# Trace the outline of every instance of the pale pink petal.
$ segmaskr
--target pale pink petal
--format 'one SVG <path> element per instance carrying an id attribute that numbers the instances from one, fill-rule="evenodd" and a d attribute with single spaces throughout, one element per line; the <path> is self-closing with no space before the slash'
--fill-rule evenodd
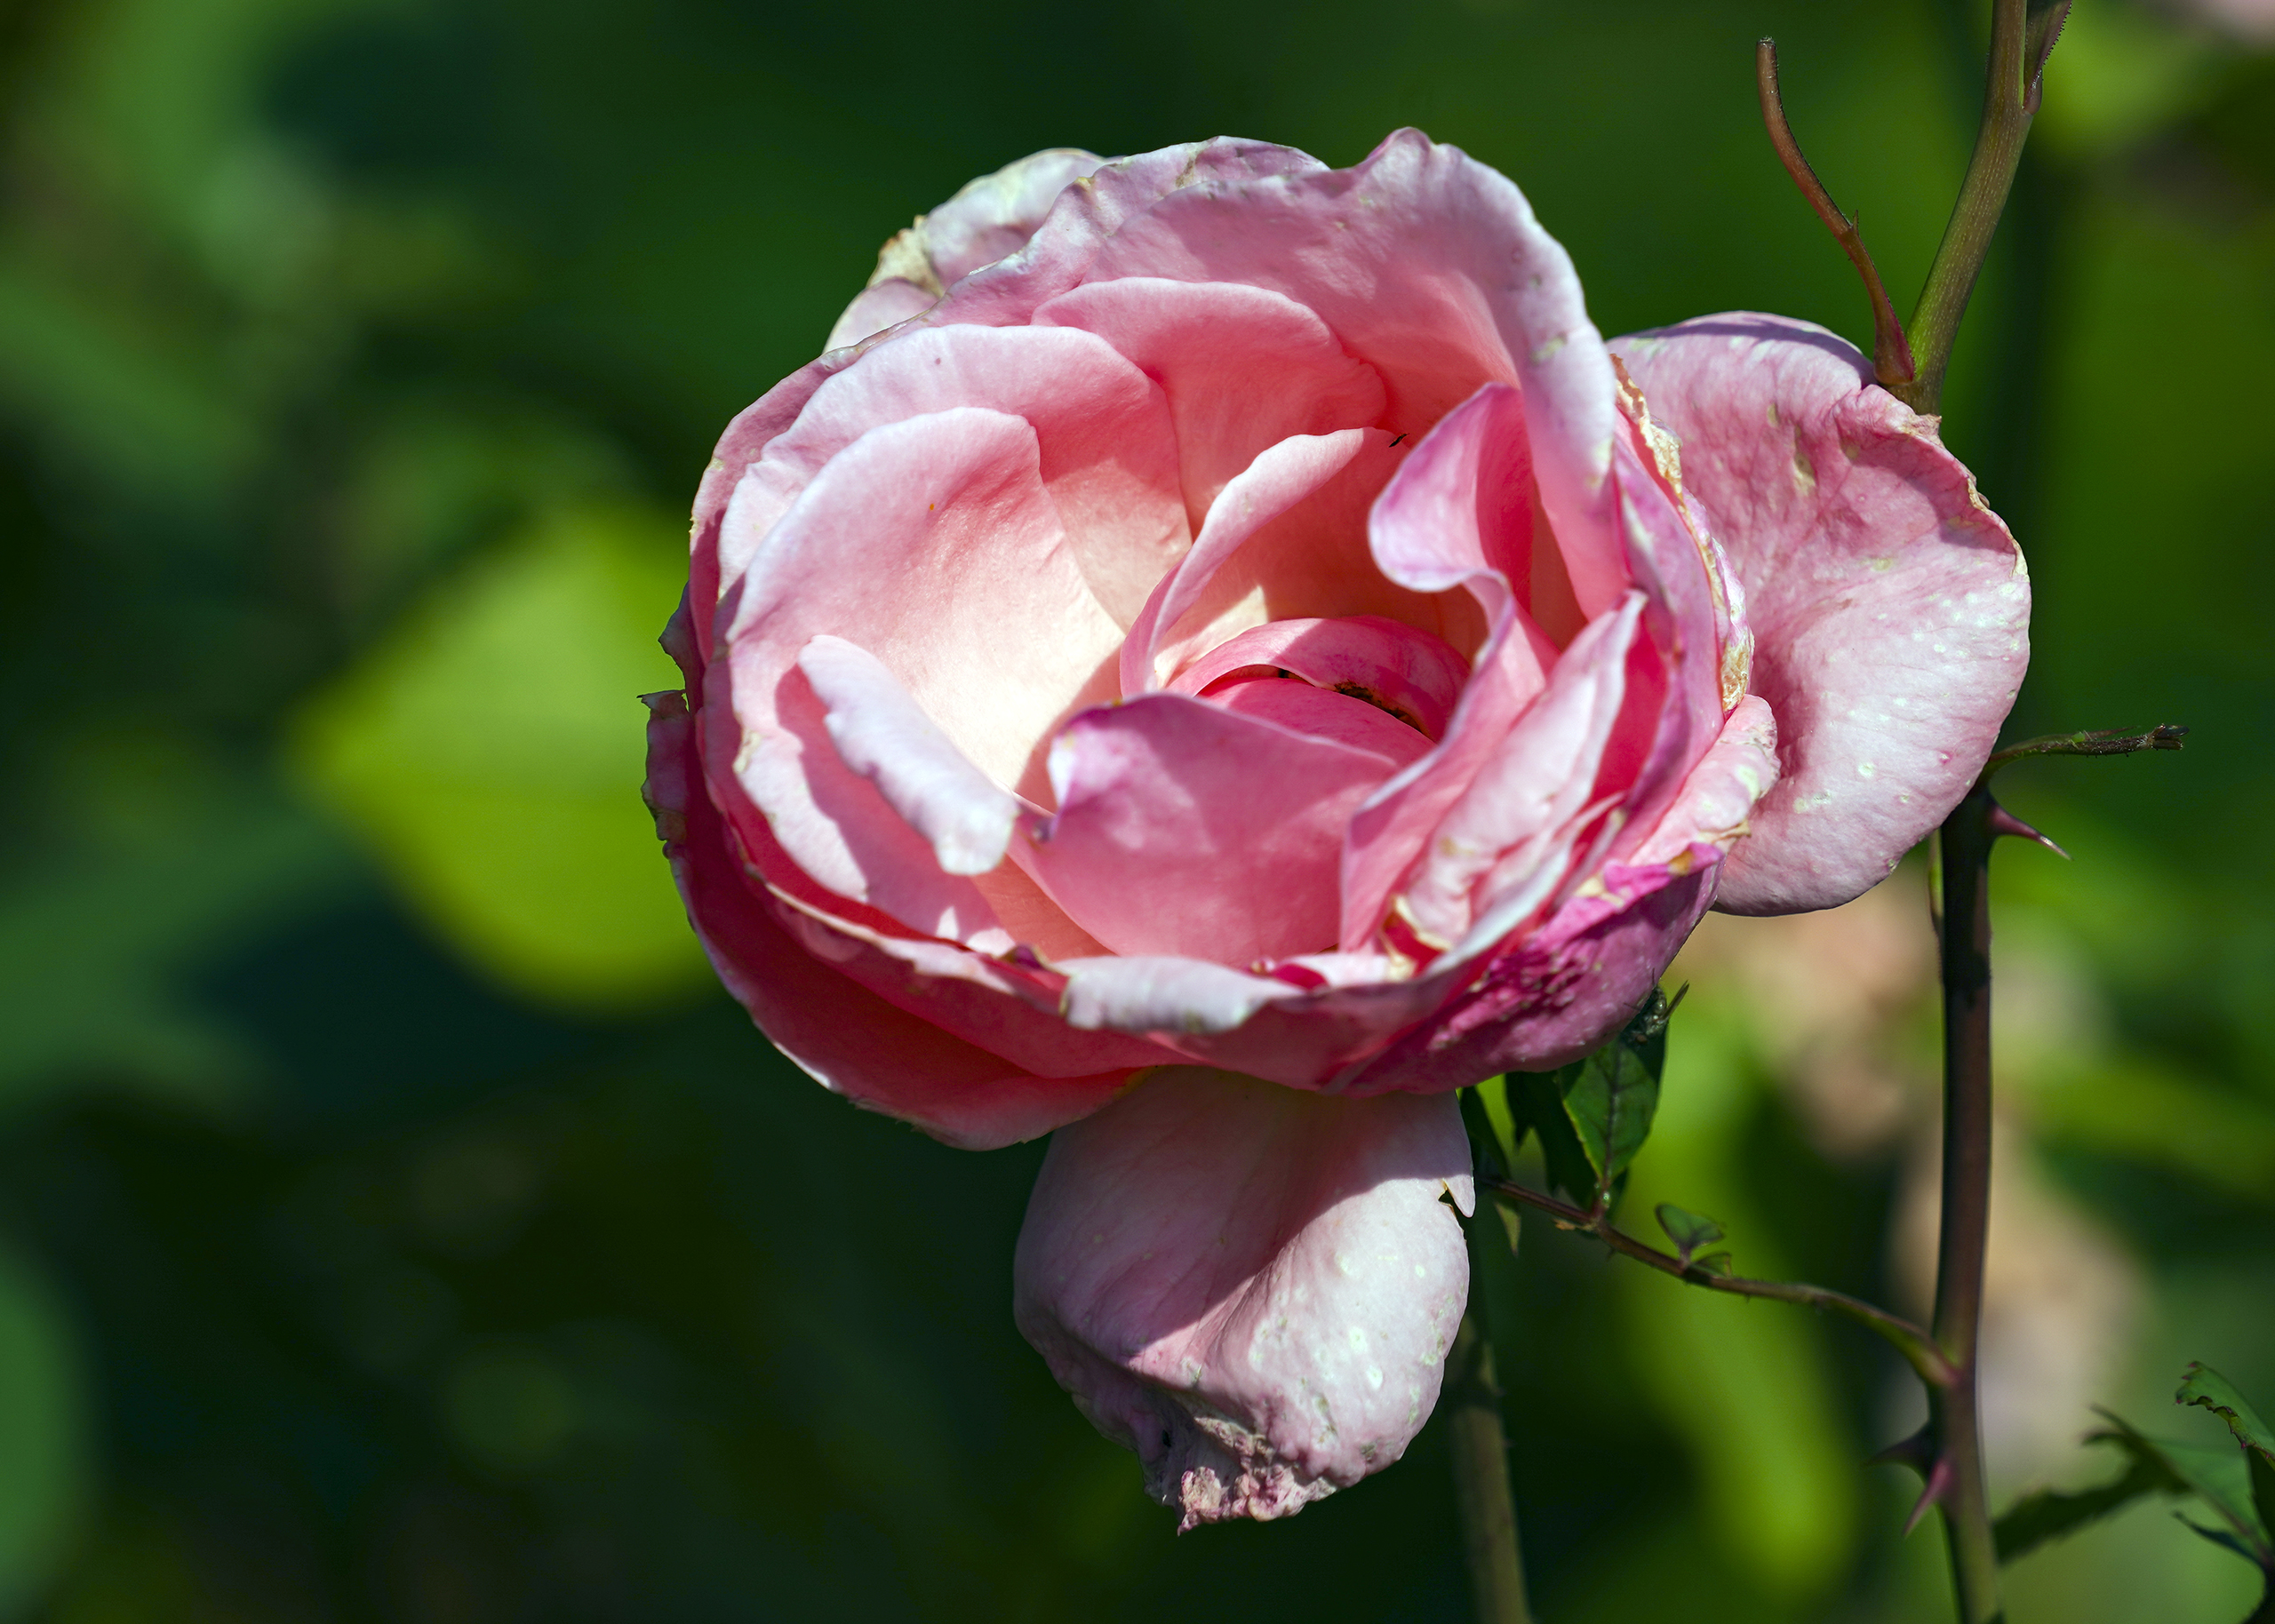
<path id="1" fill-rule="evenodd" d="M 1353 950 L 1371 942 L 1390 902 L 1437 826 L 1544 684 L 1559 654 L 1527 609 L 1551 604 L 1543 585 L 1562 582 L 1561 571 L 1540 573 L 1537 562 L 1553 553 L 1535 505 L 1521 396 L 1506 386 L 1487 386 L 1457 409 L 1411 454 L 1375 505 L 1369 523 L 1371 553 L 1384 574 L 1412 591 L 1440 593 L 1465 590 L 1490 618 L 1491 631 L 1436 752 L 1386 785 L 1352 821 L 1342 866 L 1342 944 Z"/>
<path id="2" fill-rule="evenodd" d="M 939 295 L 929 288 L 897 276 L 889 276 L 874 283 L 853 299 L 831 329 L 824 348 L 831 352 L 857 344 L 930 308 Z"/>
<path id="3" fill-rule="evenodd" d="M 1257 141 L 1220 138 L 1116 159 L 1063 191 L 1025 247 L 1013 255 L 975 270 L 950 287 L 946 298 L 922 318 L 925 322 L 1012 326 L 1027 324 L 1041 304 L 1080 283 L 1102 249 L 1130 219 L 1180 188 L 1208 184 L 1247 184 L 1275 175 L 1325 171 L 1321 162 L 1295 149 Z"/>
<path id="4" fill-rule="evenodd" d="M 1023 249 L 1066 187 L 1094 172 L 1107 161 L 1081 149 L 1056 148 L 1036 153 L 966 184 L 946 203 L 921 217 L 885 244 L 867 288 L 853 301 L 831 330 L 827 348 L 853 344 L 931 306 L 949 283 Z"/>
<path id="5" fill-rule="evenodd" d="M 1716 573 L 1728 566 L 1684 508 L 1671 468 L 1664 476 L 1646 463 L 1642 433 L 1624 422 L 1614 452 L 1613 482 L 1630 577 L 1645 593 L 1646 606 L 1630 679 L 1627 708 L 1605 752 L 1595 791 L 1598 798 L 1617 795 L 1621 816 L 1607 825 L 1584 860 L 1590 864 L 1621 859 L 1659 819 L 1721 729 L 1729 708 L 1743 693 L 1742 671 L 1727 657 L 1726 641 L 1744 636 L 1734 586 Z"/>
<path id="6" fill-rule="evenodd" d="M 1176 955 L 1238 965 L 1334 946 L 1336 863 L 1344 824 L 1359 800 L 1393 769 L 1384 756 L 1239 715 L 1183 695 L 1158 694 L 1078 714 L 1053 743 L 1050 760 L 1058 814 L 1013 847 L 1018 860 L 1078 924 L 1117 953 Z"/>
<path id="7" fill-rule="evenodd" d="M 1420 434 L 1486 382 L 1519 383 L 1543 502 L 1565 549 L 1582 613 L 1589 618 L 1608 608 L 1624 589 L 1613 513 L 1605 487 L 1616 418 L 1615 378 L 1568 255 L 1539 226 L 1517 187 L 1494 171 L 1409 129 L 1392 135 L 1363 163 L 1348 171 L 1302 171 L 1251 179 L 1197 180 L 1127 220 L 1087 270 L 1087 282 L 1136 275 L 1241 283 L 1281 292 L 1319 314 L 1352 356 L 1376 368 L 1390 391 L 1385 423 L 1395 432 Z"/>
<path id="8" fill-rule="evenodd" d="M 1777 723 L 1769 705 L 1757 696 L 1746 695 L 1733 711 L 1714 744 L 1688 776 L 1680 796 L 1629 860 L 1636 865 L 1704 861 L 1703 847 L 1726 852 L 1748 831 L 1755 808 L 1778 779 Z"/>
<path id="9" fill-rule="evenodd" d="M 1182 1513 L 1182 1524 L 1286 1515 L 1397 1461 L 1432 1413 L 1467 1294 L 1467 1256 L 1458 1221 L 1441 1198 L 1451 1190 L 1468 1210 L 1470 1150 L 1453 1100 L 1403 1096 L 1354 1102 L 1300 1093 L 1228 1073 L 1178 1069 L 1155 1073 L 1098 1116 L 1055 1135 L 1030 1202 L 1015 1260 L 1014 1313 L 1021 1330 L 1099 1431 L 1138 1453 L 1149 1493 Z"/>
<path id="10" fill-rule="evenodd" d="M 1444 975 L 1389 980 L 1390 962 L 1377 955 L 1304 955 L 1287 959 L 1267 972 L 1248 972 L 1187 958 L 1116 957 L 1065 961 L 1053 967 L 1067 978 L 1056 1008 L 1076 1028 L 1142 1038 L 1189 1059 L 1304 1089 L 1335 1089 L 1401 1032 L 1423 1021 L 1456 992 L 1455 982 Z M 1345 959 L 1377 966 L 1380 973 L 1361 984 L 1345 984 L 1307 967 Z M 1279 973 L 1289 963 L 1299 967 L 1292 975 Z"/>
<path id="11" fill-rule="evenodd" d="M 730 626 L 726 659 L 707 673 L 706 760 L 713 773 L 738 785 L 800 870 L 840 896 L 875 905 L 922 932 L 977 942 L 994 923 L 969 880 L 942 872 L 930 846 L 837 752 L 797 657 L 814 636 L 852 629 L 964 757 L 996 784 L 1046 797 L 1039 743 L 1061 717 L 1111 691 L 1115 630 L 1085 585 L 1039 474 L 1035 433 L 1020 418 L 962 408 L 874 428 L 834 458 L 776 525 L 722 607 Z M 747 840 L 755 832 L 730 802 Z"/>
<path id="12" fill-rule="evenodd" d="M 994 958 L 945 942 L 878 930 L 770 889 L 762 899 L 777 921 L 808 954 L 894 1006 L 1041 1078 L 1074 1077 L 1130 1071 L 1175 1061 L 1178 1055 L 1145 1038 L 1101 1027 L 1083 1031 L 1061 1017 L 1057 1006 L 1065 999 L 1067 978 L 1059 969 L 1016 952 Z"/>
<path id="13" fill-rule="evenodd" d="M 1124 697 L 1133 697 L 1162 686 L 1164 666 L 1178 649 L 1190 658 L 1193 645 L 1211 649 L 1243 628 L 1205 628 L 1190 633 L 1180 643 L 1171 641 L 1178 626 L 1201 601 L 1216 575 L 1264 526 L 1298 509 L 1344 474 L 1371 448 L 1364 430 L 1348 429 L 1328 434 L 1292 438 L 1270 446 L 1233 481 L 1184 557 L 1157 581 L 1140 610 L 1120 652 L 1119 676 Z M 1251 625 L 1265 618 L 1261 605 L 1251 609 Z M 1375 438 L 1386 446 L 1387 435 Z"/>
<path id="14" fill-rule="evenodd" d="M 1192 526 L 1197 531 L 1225 485 L 1267 449 L 1290 437 L 1376 425 L 1385 405 L 1383 385 L 1371 368 L 1352 360 L 1317 315 L 1281 294 L 1235 283 L 1200 283 L 1130 277 L 1083 286 L 1050 300 L 1034 313 L 1036 324 L 1076 327 L 1100 335 L 1163 387 L 1177 429 L 1184 493 Z"/>
<path id="15" fill-rule="evenodd" d="M 1054 967 L 1066 977 L 1058 1006 L 1069 1024 L 1080 1031 L 1191 1036 L 1236 1031 L 1268 1005 L 1298 999 L 1302 991 L 1282 982 L 1194 958 L 1154 955 L 1116 955 L 1097 959 L 1067 960 Z"/>
<path id="16" fill-rule="evenodd" d="M 1549 674 L 1547 687 L 1493 751 L 1436 827 L 1398 902 L 1408 921 L 1441 949 L 1464 941 L 1481 915 L 1505 911 L 1509 916 L 1496 937 L 1544 904 L 1563 876 L 1580 820 L 1596 800 L 1601 760 L 1628 697 L 1627 675 L 1645 600 L 1638 591 L 1616 613 L 1595 621 L 1576 639 Z"/>
<path id="17" fill-rule="evenodd" d="M 1822 330 L 1781 318 L 1743 314 L 1708 318 L 1620 340 L 1619 351 L 1658 418 L 1680 436 L 1682 479 L 1743 581 L 1755 644 L 1752 688 L 1776 713 L 1782 776 L 1724 865 L 1718 904 L 1736 912 L 1779 912 L 1833 906 L 1871 887 L 1950 811 L 1978 772 L 2011 705 L 2027 661 L 2028 578 L 2016 543 L 1924 419 L 1872 383 L 1870 364 L 1852 347 Z"/>
<path id="18" fill-rule="evenodd" d="M 736 872 L 729 832 L 698 786 L 692 727 L 682 695 L 651 696 L 647 792 L 691 922 L 722 983 L 786 1055 L 825 1086 L 866 1107 L 906 1120 L 954 1146 L 986 1150 L 1034 1137 L 1096 1110 L 1128 1083 L 1130 1069 L 1111 1064 L 1098 1074 L 1039 1077 L 954 1036 L 931 1021 L 904 1012 L 840 974 L 794 941 Z"/>
<path id="19" fill-rule="evenodd" d="M 1250 629 L 1276 621 L 1375 617 L 1420 628 L 1459 650 L 1482 641 L 1485 624 L 1468 593 L 1417 593 L 1388 578 L 1375 566 L 1367 548 L 1366 513 L 1403 455 L 1379 429 L 1288 439 L 1265 451 L 1221 493 L 1191 552 L 1154 589 L 1122 651 L 1120 671 L 1125 696 L 1159 688 L 1187 665 Z"/>
<path id="20" fill-rule="evenodd" d="M 1061 147 L 1037 152 L 966 184 L 951 199 L 924 217 L 924 240 L 933 271 L 943 287 L 1024 249 L 1066 187 L 1096 172 L 1110 161 L 1082 149 Z"/>
<path id="21" fill-rule="evenodd" d="M 885 424 L 963 406 L 1019 417 L 1032 426 L 1039 444 L 1041 478 L 1067 531 L 1072 554 L 1111 620 L 1126 626 L 1161 575 L 1183 554 L 1190 539 L 1177 473 L 1177 449 L 1161 389 L 1102 339 L 1076 330 L 950 328 L 906 330 L 863 351 L 860 362 L 820 383 L 793 424 L 767 445 L 733 496 L 733 513 L 718 535 L 721 591 L 729 591 L 770 529 L 828 462 L 863 434 Z"/>
<path id="22" fill-rule="evenodd" d="M 825 712 L 825 726 L 844 764 L 874 784 L 890 807 L 930 843 L 942 871 L 954 875 L 978 875 L 994 868 L 1004 857 L 1020 808 L 1019 801 L 970 763 L 913 700 L 890 671 L 857 644 L 823 633 L 810 640 L 796 660 Z"/>
<path id="23" fill-rule="evenodd" d="M 1230 676 L 1251 668 L 1285 669 L 1317 686 L 1360 695 L 1402 717 L 1432 740 L 1443 736 L 1469 675 L 1469 662 L 1441 639 L 1414 627 L 1377 616 L 1331 618 L 1303 617 L 1277 620 L 1238 634 L 1179 673 L 1168 685 L 1169 691 L 1201 695 Z"/>
<path id="24" fill-rule="evenodd" d="M 729 422 L 700 480 L 690 519 L 690 616 L 693 642 L 700 659 L 714 659 L 714 613 L 722 591 L 719 539 L 728 506 L 763 449 L 789 427 L 823 382 L 857 358 L 851 351 L 833 351 L 784 379 Z"/>
<path id="25" fill-rule="evenodd" d="M 1613 864 L 1588 878 L 1538 928 L 1490 956 L 1481 975 L 1457 952 L 1439 962 L 1438 972 L 1468 984 L 1423 1028 L 1393 1047 L 1342 1086 L 1355 1095 L 1389 1089 L 1432 1090 L 1461 1087 L 1500 1071 L 1547 1071 L 1598 1047 L 1634 1013 L 1706 909 L 1723 855 L 1744 834 L 1748 813 L 1776 779 L 1775 723 L 1762 700 L 1742 698 L 1717 741 L 1688 776 L 1679 796 L 1627 862 Z"/>

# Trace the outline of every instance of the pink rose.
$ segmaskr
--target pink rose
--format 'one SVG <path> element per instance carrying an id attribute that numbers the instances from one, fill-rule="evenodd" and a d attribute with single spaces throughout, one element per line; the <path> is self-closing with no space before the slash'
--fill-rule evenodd
<path id="1" fill-rule="evenodd" d="M 1588 320 L 1572 266 L 1509 181 L 1410 131 L 1345 171 L 1284 147 L 1222 139 L 1117 161 L 1048 152 L 976 183 L 892 243 L 822 355 L 730 426 L 696 501 L 690 597 L 666 635 L 689 686 L 653 700 L 649 795 L 692 919 L 724 982 L 772 1039 L 826 1086 L 961 1146 L 991 1148 L 1055 1130 L 1014 1269 L 1018 1323 L 1098 1427 L 1138 1452 L 1152 1491 L 1194 1521 L 1285 1513 L 1396 1459 L 1430 1413 L 1467 1288 L 1462 1236 L 1440 1195 L 1470 1208 L 1469 1152 L 1451 1091 L 1505 1070 L 1549 1068 L 1596 1047 L 1637 1007 L 1709 903 L 1744 913 L 1820 909 L 1869 888 L 1952 808 L 1983 763 L 2024 668 L 2028 589 L 2016 545 L 1924 419 L 1878 388 L 1857 351 L 1821 329 L 1760 314 L 1712 317 L 1606 345 Z"/>

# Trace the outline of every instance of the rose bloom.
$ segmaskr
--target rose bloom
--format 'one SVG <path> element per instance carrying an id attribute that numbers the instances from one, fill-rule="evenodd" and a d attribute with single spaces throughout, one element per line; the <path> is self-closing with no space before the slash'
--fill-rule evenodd
<path id="1" fill-rule="evenodd" d="M 689 597 L 665 635 L 687 689 L 653 697 L 648 794 L 691 918 L 723 982 L 774 1042 L 826 1087 L 961 1147 L 992 1148 L 1054 1131 L 1014 1261 L 1016 1320 L 1088 1417 L 1140 1456 L 1149 1490 L 1195 1522 L 1286 1514 L 1397 1459 L 1431 1412 L 1466 1294 L 1471 1158 L 1453 1091 L 1505 1071 L 1553 1068 L 1596 1047 L 1629 1018 L 1706 907 L 1771 913 L 1838 904 L 1873 885 L 1952 807 L 1983 764 L 2026 662 L 2027 578 L 2016 544 L 1925 419 L 1877 387 L 1856 350 L 1817 327 L 1765 315 L 1718 315 L 1606 344 L 1589 321 L 1573 266 L 1507 179 L 1406 131 L 1348 171 L 1278 146 L 1221 139 L 1117 160 L 1053 150 L 975 182 L 890 243 L 822 354 L 730 425 L 696 498 Z"/>

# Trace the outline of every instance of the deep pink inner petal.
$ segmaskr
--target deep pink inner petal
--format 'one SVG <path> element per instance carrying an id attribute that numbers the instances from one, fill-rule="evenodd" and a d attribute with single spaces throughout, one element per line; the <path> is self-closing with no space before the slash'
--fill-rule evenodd
<path id="1" fill-rule="evenodd" d="M 1354 807 L 1395 768 L 1392 757 L 1181 695 L 1156 694 L 1077 714 L 1054 742 L 1050 762 L 1058 811 L 1013 842 L 1013 855 L 1082 927 L 1118 954 L 1172 954 L 1240 966 L 1332 947 L 1337 923 L 1337 868 L 1344 828 Z M 1395 730 L 1426 749 L 1426 740 L 1372 706 L 1295 681 L 1270 685 L 1296 691 L 1283 704 L 1332 702 L 1344 726 Z"/>
<path id="2" fill-rule="evenodd" d="M 1430 742 L 1417 728 L 1365 699 L 1321 688 L 1297 677 L 1281 677 L 1274 673 L 1225 681 L 1203 697 L 1206 701 L 1234 714 L 1255 718 L 1317 738 L 1325 739 L 1383 756 L 1400 768 L 1428 752 Z"/>
<path id="3" fill-rule="evenodd" d="M 1169 691 L 1202 695 L 1241 670 L 1256 667 L 1286 670 L 1313 684 L 1353 695 L 1397 715 L 1433 740 L 1443 736 L 1469 675 L 1469 662 L 1441 639 L 1414 627 L 1377 616 L 1329 618 L 1305 617 L 1275 621 L 1237 635 L 1181 672 L 1168 684 Z"/>

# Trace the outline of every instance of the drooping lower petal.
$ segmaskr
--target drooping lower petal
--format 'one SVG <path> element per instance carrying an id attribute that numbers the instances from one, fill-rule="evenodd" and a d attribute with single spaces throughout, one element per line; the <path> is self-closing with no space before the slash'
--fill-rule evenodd
<path id="1" fill-rule="evenodd" d="M 1680 436 L 1682 480 L 1743 582 L 1755 645 L 1752 687 L 1776 712 L 1783 777 L 1752 815 L 1752 832 L 1727 858 L 1717 905 L 1739 912 L 1792 912 L 1838 905 L 1878 882 L 1957 802 L 1984 762 L 2027 665 L 2028 576 L 2016 542 L 1925 419 L 1872 383 L 1870 363 L 1842 339 L 1803 322 L 1734 314 L 1620 339 L 1615 345 L 1656 417 Z"/>
<path id="2" fill-rule="evenodd" d="M 1284 1516 L 1397 1460 L 1431 1413 L 1467 1294 L 1467 1257 L 1459 1226 L 1443 1195 L 1471 1210 L 1470 1150 L 1453 1098 L 1399 1095 L 1355 1102 L 1292 1090 L 1237 1074 L 1178 1067 L 1153 1074 L 1109 1108 L 1055 1136 L 1028 1207 L 1014 1262 L 1014 1312 L 1022 1331 L 1098 1429 L 1138 1453 L 1150 1493 L 1182 1512 L 1182 1524 Z"/>

